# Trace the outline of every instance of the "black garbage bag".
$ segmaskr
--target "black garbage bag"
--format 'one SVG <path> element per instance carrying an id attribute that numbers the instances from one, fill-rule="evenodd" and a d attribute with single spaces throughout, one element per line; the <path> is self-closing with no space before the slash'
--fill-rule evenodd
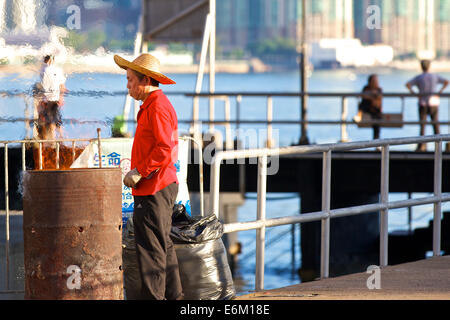
<path id="1" fill-rule="evenodd" d="M 189 217 L 186 223 L 184 219 L 181 223 L 173 223 L 170 236 L 174 244 L 200 243 L 212 240 L 220 239 L 223 234 L 223 226 L 218 220 L 214 214 L 203 217 Z"/>
<path id="2" fill-rule="evenodd" d="M 124 291 L 125 299 L 130 300 L 139 300 L 141 293 L 141 278 L 137 259 L 136 252 L 133 221 L 132 216 L 130 216 L 123 231 L 122 238 L 122 244 L 123 248 L 122 253 L 123 276 L 124 284 Z"/>
<path id="3" fill-rule="evenodd" d="M 214 214 L 204 217 L 189 217 L 183 205 L 175 205 L 172 216 L 173 222 L 170 236 L 174 244 L 178 260 L 181 281 L 185 300 L 224 300 L 231 299 L 236 296 L 231 273 L 228 263 L 226 251 L 221 238 L 223 234 L 223 227 Z M 122 255 L 123 261 L 125 299 L 130 300 L 140 299 L 141 279 L 136 254 L 133 222 L 130 216 L 123 231 L 123 251 Z"/>
<path id="4" fill-rule="evenodd" d="M 232 277 L 227 258 L 226 250 L 221 238 L 223 234 L 223 227 L 214 214 L 203 217 L 185 217 L 185 220 L 181 219 L 179 224 L 173 223 L 171 233 L 171 238 L 174 244 L 178 260 L 181 281 L 185 299 L 190 300 L 224 300 L 231 299 L 235 296 L 235 292 Z"/>

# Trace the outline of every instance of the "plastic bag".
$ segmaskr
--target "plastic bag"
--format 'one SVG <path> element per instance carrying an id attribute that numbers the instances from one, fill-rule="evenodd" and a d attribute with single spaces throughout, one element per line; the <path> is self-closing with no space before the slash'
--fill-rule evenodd
<path id="1" fill-rule="evenodd" d="M 127 221 L 126 226 L 123 231 L 122 240 L 123 247 L 122 254 L 122 261 L 124 274 L 123 278 L 124 282 L 124 288 L 125 298 L 128 300 L 136 300 L 140 299 L 141 291 L 141 279 L 136 253 L 133 221 L 132 214 Z"/>
<path id="2" fill-rule="evenodd" d="M 174 244 L 200 243 L 221 238 L 223 234 L 223 225 L 219 222 L 214 214 L 209 215 L 205 217 L 185 217 L 182 213 L 178 213 L 175 217 L 172 217 L 173 221 L 171 232 L 170 236 Z"/>
<path id="3" fill-rule="evenodd" d="M 209 215 L 205 217 L 190 217 L 183 213 L 181 208 L 175 208 L 173 218 L 173 223 L 170 236 L 174 244 L 178 260 L 181 281 L 185 299 L 190 300 L 224 300 L 233 298 L 235 294 L 231 271 L 228 262 L 225 247 L 221 238 L 223 234 L 223 227 L 214 214 Z"/>
<path id="4" fill-rule="evenodd" d="M 235 291 L 232 278 L 231 271 L 229 267 L 225 248 L 221 239 L 217 239 L 198 244 L 175 244 L 175 248 L 178 260 L 180 276 L 185 300 L 227 300 L 232 299 L 235 295 Z"/>
<path id="5" fill-rule="evenodd" d="M 221 239 L 223 232 L 223 227 L 214 214 L 204 217 L 190 217 L 183 205 L 174 205 L 172 218 L 173 222 L 170 236 L 173 242 L 178 260 L 181 281 L 184 293 L 184 299 L 191 300 L 224 300 L 233 298 L 235 294 L 234 286 L 225 248 Z M 139 299 L 141 287 L 141 282 L 136 253 L 134 235 L 133 218 L 129 218 L 123 233 L 123 252 L 124 286 L 126 299 Z"/>

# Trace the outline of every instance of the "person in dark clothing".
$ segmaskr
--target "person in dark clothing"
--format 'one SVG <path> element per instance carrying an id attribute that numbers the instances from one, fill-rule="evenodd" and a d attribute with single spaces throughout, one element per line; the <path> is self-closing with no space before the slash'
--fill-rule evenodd
<path id="1" fill-rule="evenodd" d="M 379 86 L 378 76 L 374 74 L 369 76 L 367 85 L 363 87 L 362 95 L 362 99 L 359 105 L 359 111 L 367 113 L 371 115 L 372 120 L 382 120 L 382 90 Z M 380 124 L 373 124 L 373 139 L 380 139 Z"/>

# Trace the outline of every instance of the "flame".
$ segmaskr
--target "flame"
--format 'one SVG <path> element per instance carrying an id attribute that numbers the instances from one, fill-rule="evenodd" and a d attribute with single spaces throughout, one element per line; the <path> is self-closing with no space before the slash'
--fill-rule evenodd
<path id="1" fill-rule="evenodd" d="M 82 153 L 86 146 L 70 147 L 61 144 L 59 148 L 59 169 L 57 166 L 57 149 L 55 143 L 47 144 L 44 143 L 42 146 L 42 169 L 45 170 L 51 169 L 62 170 L 69 170 L 72 164 L 78 156 Z M 33 149 L 33 157 L 35 166 L 34 169 L 36 170 L 40 170 L 39 153 L 39 145 Z"/>

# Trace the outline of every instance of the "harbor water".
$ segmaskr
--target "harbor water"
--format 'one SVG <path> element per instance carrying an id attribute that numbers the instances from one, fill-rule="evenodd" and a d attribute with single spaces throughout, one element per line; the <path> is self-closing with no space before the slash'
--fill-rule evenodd
<path id="1" fill-rule="evenodd" d="M 102 129 L 102 137 L 110 137 L 113 118 L 122 113 L 125 100 L 126 81 L 124 74 L 92 73 L 68 74 L 66 85 L 70 92 L 66 97 L 62 112 L 64 123 L 64 138 L 96 138 L 98 126 Z M 300 237 L 301 227 L 297 225 L 270 228 L 266 229 L 265 288 L 270 289 L 300 283 L 297 270 L 301 265 Z M 32 116 L 32 105 L 31 88 L 38 79 L 38 75 L 30 73 L 0 73 L 0 124 L 0 140 L 14 140 L 26 138 L 30 133 L 21 119 Z M 299 72 L 240 74 L 216 74 L 216 92 L 299 92 Z M 313 92 L 360 92 L 367 81 L 370 71 L 364 72 L 344 69 L 331 71 L 314 71 L 309 79 L 308 91 Z M 242 246 L 242 252 L 239 256 L 239 264 L 234 277 L 238 294 L 244 294 L 254 289 L 255 265 L 255 230 L 238 233 L 238 239 Z M 173 86 L 162 86 L 175 107 L 179 120 L 189 120 L 192 116 L 192 99 L 172 92 L 194 92 L 196 74 L 172 74 L 168 75 L 178 83 Z M 310 97 L 308 101 L 308 120 L 339 120 L 341 116 L 341 98 L 320 98 Z M 269 194 L 267 204 L 267 218 L 298 214 L 301 200 L 297 194 Z M 379 80 L 384 92 L 407 92 L 404 84 L 416 74 L 410 71 L 378 70 Z M 273 97 L 274 120 L 300 120 L 300 98 L 290 97 Z M 319 125 L 309 124 L 308 137 L 311 143 L 334 143 L 339 141 L 341 132 L 340 125 Z M 266 99 L 261 97 L 243 97 L 240 118 L 244 120 L 264 120 L 266 112 Z M 277 146 L 285 146 L 297 143 L 300 137 L 300 125 L 274 125 L 278 137 Z M 409 229 L 407 209 L 396 209 L 389 212 L 389 231 Z M 238 210 L 238 221 L 248 221 L 256 219 L 256 194 L 248 193 L 244 204 Z M 432 216 L 432 205 L 414 207 L 412 211 L 412 228 L 427 226 Z M 418 136 L 419 125 L 406 125 L 401 128 L 381 128 L 381 138 Z M 372 140 L 372 129 L 348 125 L 349 141 Z M 406 98 L 403 119 L 407 121 L 418 121 L 417 98 Z M 401 112 L 401 100 L 397 98 L 384 98 L 382 111 L 393 113 Z M 449 99 L 442 99 L 439 114 L 441 121 L 448 121 L 450 104 Z M 357 113 L 357 98 L 348 98 L 348 121 Z M 202 98 L 200 104 L 200 120 L 208 120 L 208 98 Z M 216 101 L 215 116 L 217 120 L 224 120 L 223 101 Z M 1 275 L 4 269 L 4 227 L 1 231 Z M 407 199 L 408 195 L 401 193 L 390 193 L 390 200 Z M 264 125 L 240 124 L 243 129 L 265 129 Z M 179 123 L 180 135 L 188 132 L 188 124 Z M 231 99 L 231 119 L 236 117 L 236 103 Z M 20 259 L 14 259 L 14 268 L 21 270 Z M 20 289 L 21 279 L 12 284 L 13 289 Z M 450 127 L 442 125 L 440 133 L 448 133 Z M 414 150 L 415 145 L 398 147 L 404 150 Z M 208 79 L 205 75 L 203 92 L 207 91 Z M 443 203 L 443 211 L 450 210 L 449 203 Z M 427 125 L 426 134 L 433 134 L 431 126 Z M 441 73 L 443 77 L 450 78 L 450 73 Z M 11 250 L 20 250 L 21 246 L 13 246 Z M 412 194 L 413 199 L 424 194 Z M 257 146 L 262 146 L 265 141 L 260 140 Z M 216 129 L 223 130 L 222 126 L 216 125 Z"/>

